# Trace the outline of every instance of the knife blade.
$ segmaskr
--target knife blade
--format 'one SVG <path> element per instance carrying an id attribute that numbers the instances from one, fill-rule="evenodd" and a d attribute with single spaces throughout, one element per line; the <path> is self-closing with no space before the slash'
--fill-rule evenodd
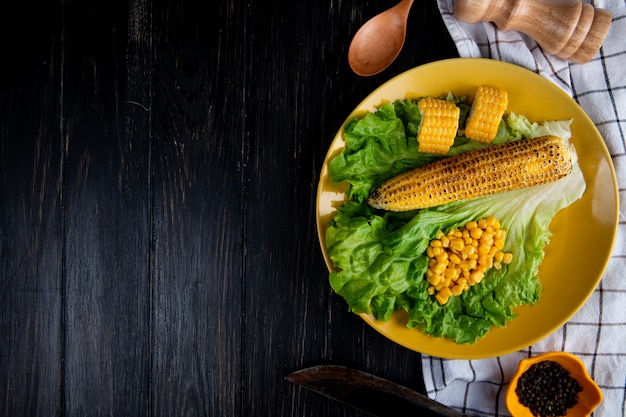
<path id="1" fill-rule="evenodd" d="M 284 378 L 293 383 L 365 412 L 382 417 L 418 416 L 423 417 L 459 417 L 466 416 L 453 408 L 448 407 L 404 386 L 362 371 L 338 365 L 320 365 L 298 370 L 288 375 Z"/>

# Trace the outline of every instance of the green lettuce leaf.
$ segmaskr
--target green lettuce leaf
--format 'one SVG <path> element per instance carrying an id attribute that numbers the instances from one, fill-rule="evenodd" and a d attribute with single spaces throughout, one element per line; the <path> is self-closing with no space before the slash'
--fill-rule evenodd
<path id="1" fill-rule="evenodd" d="M 556 213 L 581 197 L 586 186 L 580 167 L 576 163 L 571 174 L 556 182 L 404 213 L 395 213 L 372 209 L 363 201 L 378 182 L 391 176 L 383 168 L 369 176 L 368 165 L 359 153 L 367 149 L 374 161 L 381 159 L 385 167 L 396 173 L 427 162 L 433 156 L 424 156 L 406 142 L 406 131 L 411 131 L 411 126 L 399 128 L 397 120 L 403 125 L 416 117 L 412 104 L 405 102 L 400 106 L 384 106 L 383 114 L 373 113 L 347 127 L 346 146 L 358 141 L 358 151 L 346 152 L 362 171 L 359 177 L 348 175 L 355 194 L 362 193 L 338 209 L 326 234 L 328 253 L 336 269 L 329 277 L 333 290 L 347 301 L 350 310 L 358 314 L 371 313 L 378 320 L 388 320 L 392 313 L 401 308 L 409 313 L 408 326 L 438 337 L 447 337 L 459 343 L 474 343 L 494 326 L 503 326 L 515 316 L 515 308 L 520 305 L 537 303 L 541 293 L 541 284 L 537 273 L 544 256 L 544 248 L 550 237 L 549 224 Z M 514 253 L 513 262 L 500 270 L 490 269 L 480 283 L 442 306 L 426 292 L 429 283 L 423 278 L 427 267 L 426 247 L 439 231 L 463 226 L 469 221 L 492 216 L 496 216 L 507 233 L 505 251 Z M 524 117 L 512 114 L 501 124 L 498 141 L 522 140 L 547 134 L 557 134 L 568 141 L 571 121 L 531 123 Z M 481 145 L 459 138 L 451 154 L 473 149 Z M 371 132 L 392 131 L 391 139 L 373 132 L 375 146 L 369 143 L 372 139 L 366 135 L 354 135 L 367 130 Z M 341 167 L 342 172 L 357 172 L 348 164 Z M 355 127 L 367 118 L 367 129 Z M 396 149 L 401 157 L 395 157 L 391 148 Z M 377 129 L 377 124 L 386 126 Z"/>

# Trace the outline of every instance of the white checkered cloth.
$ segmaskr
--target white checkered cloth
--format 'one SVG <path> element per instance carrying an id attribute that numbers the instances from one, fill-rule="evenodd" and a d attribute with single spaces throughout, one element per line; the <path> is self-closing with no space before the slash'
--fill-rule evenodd
<path id="1" fill-rule="evenodd" d="M 424 380 L 428 395 L 439 402 L 455 407 L 469 416 L 510 416 L 503 400 L 509 381 L 516 368 L 519 360 L 548 351 L 568 351 L 580 357 L 585 363 L 592 377 L 603 390 L 604 400 L 594 413 L 593 417 L 617 417 L 625 415 L 626 405 L 626 209 L 626 40 L 626 2 L 622 0 L 596 0 L 593 5 L 610 11 L 613 16 L 611 27 L 603 46 L 595 57 L 587 64 L 579 65 L 548 55 L 530 37 L 514 31 L 502 32 L 490 23 L 464 24 L 453 16 L 453 0 L 438 0 L 439 9 L 461 57 L 484 57 L 513 63 L 537 72 L 556 83 L 573 97 L 589 115 L 605 140 L 617 173 L 620 205 L 619 223 L 616 241 L 607 269 L 600 283 L 586 304 L 569 322 L 542 341 L 518 352 L 496 358 L 479 360 L 449 360 L 423 355 Z"/>

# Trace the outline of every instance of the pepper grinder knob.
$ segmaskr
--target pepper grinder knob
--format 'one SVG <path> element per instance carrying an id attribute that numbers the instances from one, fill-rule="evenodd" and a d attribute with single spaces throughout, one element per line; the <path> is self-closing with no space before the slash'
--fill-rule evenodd
<path id="1" fill-rule="evenodd" d="M 605 39 L 611 24 L 612 17 L 611 13 L 604 9 L 596 8 L 579 0 L 455 0 L 454 14 L 461 21 L 466 23 L 487 22 L 494 22 L 500 31 L 516 30 L 530 36 L 548 53 L 581 64 L 588 62 L 597 52 Z"/>

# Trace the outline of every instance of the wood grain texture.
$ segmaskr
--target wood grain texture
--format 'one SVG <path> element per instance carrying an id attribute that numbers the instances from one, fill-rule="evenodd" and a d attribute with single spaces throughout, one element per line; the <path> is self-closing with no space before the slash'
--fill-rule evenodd
<path id="1" fill-rule="evenodd" d="M 498 28 L 504 31 L 516 30 L 533 38 L 542 48 L 545 52 L 565 59 L 569 59 L 576 63 L 583 64 L 592 59 L 598 51 L 607 35 L 611 25 L 612 17 L 610 12 L 579 0 L 562 0 L 558 2 L 547 0 L 518 0 L 505 2 L 491 1 L 459 0 L 455 4 L 455 16 L 464 22 L 473 23 L 481 21 L 495 23 Z"/>
<path id="2" fill-rule="evenodd" d="M 148 408 L 149 390 L 151 289 L 150 242 L 151 223 L 150 184 L 150 118 L 148 113 L 130 103 L 128 95 L 142 79 L 142 72 L 150 73 L 150 67 L 137 68 L 126 57 L 128 41 L 128 11 L 123 3 L 104 1 L 84 2 L 74 1 L 64 5 L 64 88 L 63 97 L 66 145 L 65 252 L 66 263 L 65 274 L 65 408 L 68 415 L 140 415 Z M 140 53 L 149 54 L 151 50 L 145 49 Z M 131 77 L 134 70 L 140 74 Z M 142 101 L 133 96 L 132 101 Z"/>
<path id="3" fill-rule="evenodd" d="M 3 62 L 0 68 L 0 414 L 5 416 L 26 415 L 43 415 L 62 408 L 63 310 L 63 202 L 62 191 L 64 140 L 61 134 L 60 121 L 62 112 L 60 99 L 61 87 L 60 55 L 62 50 L 60 28 L 61 12 L 58 5 L 43 5 L 37 16 L 30 16 L 30 2 L 23 2 L 2 15 L 0 38 Z M 33 29 L 33 37 L 14 42 L 10 32 L 17 29 L 14 22 L 31 22 Z"/>
<path id="4" fill-rule="evenodd" d="M 244 229 L 242 222 L 244 188 L 243 177 L 245 126 L 242 88 L 246 87 L 243 33 L 245 10 L 240 2 L 221 2 L 217 4 L 189 1 L 176 2 L 162 1 L 153 4 L 155 55 L 153 112 L 154 146 L 154 263 L 153 340 L 154 344 L 152 412 L 156 415 L 220 415 L 226 410 L 230 414 L 239 415 L 241 400 L 242 345 L 245 337 L 242 321 L 242 284 L 245 278 L 242 266 Z"/>
<path id="5" fill-rule="evenodd" d="M 396 2 L 392 0 L 297 2 L 278 0 L 200 2 L 195 0 L 55 1 L 28 0 L 1 17 L 0 42 L 7 64 L 0 67 L 0 416 L 359 416 L 366 415 L 289 384 L 283 377 L 297 368 L 324 363 L 346 364 L 421 390 L 420 355 L 388 341 L 347 310 L 345 302 L 331 291 L 315 228 L 315 198 L 320 169 L 330 142 L 351 110 L 376 87 L 396 74 L 420 64 L 457 55 L 433 2 L 415 2 L 409 18 L 406 46 L 392 66 L 377 76 L 362 78 L 352 73 L 346 60 L 349 40 L 363 22 Z M 32 38 L 22 36 L 24 26 L 31 28 Z"/>

